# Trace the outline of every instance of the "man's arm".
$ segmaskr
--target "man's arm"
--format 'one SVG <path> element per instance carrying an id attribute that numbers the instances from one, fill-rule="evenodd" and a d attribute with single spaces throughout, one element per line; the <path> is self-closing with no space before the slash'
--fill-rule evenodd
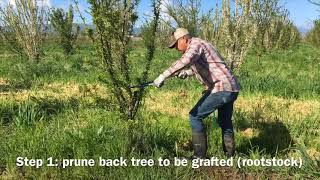
<path id="1" fill-rule="evenodd" d="M 155 86 L 160 87 L 162 86 L 165 79 L 176 75 L 181 70 L 184 68 L 189 66 L 200 58 L 199 47 L 199 45 L 191 45 L 187 51 L 183 54 L 182 58 L 173 63 L 172 65 L 155 79 L 154 82 Z"/>
<path id="2" fill-rule="evenodd" d="M 167 78 L 171 76 L 173 76 L 178 72 L 191 64 L 200 58 L 200 55 L 197 47 L 190 47 L 188 51 L 183 54 L 182 58 L 173 63 L 169 68 L 162 73 L 165 78 Z"/>

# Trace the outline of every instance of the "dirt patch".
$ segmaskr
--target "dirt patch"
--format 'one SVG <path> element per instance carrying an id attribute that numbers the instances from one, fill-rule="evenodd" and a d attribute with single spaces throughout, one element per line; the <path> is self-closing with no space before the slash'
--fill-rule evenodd
<path id="1" fill-rule="evenodd" d="M 9 85 L 9 83 L 6 79 L 2 78 L 0 78 L 0 85 Z"/>
<path id="2" fill-rule="evenodd" d="M 168 92 L 160 93 L 154 96 L 150 97 L 147 98 L 145 104 L 147 108 L 147 110 L 156 111 L 160 111 L 169 115 L 174 116 L 178 116 L 186 120 L 189 116 L 189 109 L 193 107 L 190 106 L 190 102 L 192 98 L 187 98 L 185 97 L 190 97 L 190 95 L 184 91 L 179 91 L 181 92 Z"/>
<path id="3" fill-rule="evenodd" d="M 307 150 L 307 154 L 314 160 L 320 160 L 320 152 L 318 152 L 315 148 L 311 148 Z"/>
<path id="4" fill-rule="evenodd" d="M 314 100 L 300 100 L 286 99 L 273 96 L 256 96 L 254 97 L 239 97 L 235 104 L 235 109 L 244 112 L 251 117 L 259 118 L 267 120 L 284 120 L 288 121 L 299 120 L 306 117 L 316 114 L 320 114 L 320 101 Z M 172 92 L 166 92 L 152 93 L 153 95 L 146 98 L 146 106 L 147 110 L 154 111 L 160 111 L 167 114 L 172 116 L 176 116 L 180 117 L 184 119 L 188 119 L 189 112 L 193 106 L 200 97 L 200 95 L 192 93 L 185 91 L 174 91 Z"/>
<path id="5" fill-rule="evenodd" d="M 313 112 L 318 111 L 316 112 L 320 113 L 320 103 L 316 101 L 294 101 L 289 107 L 289 111 L 291 112 L 295 112 L 296 119 L 297 118 L 302 118 L 312 114 Z"/>
<path id="6" fill-rule="evenodd" d="M 29 97 L 33 97 L 42 98 L 50 97 L 61 100 L 66 100 L 72 98 L 89 97 L 94 96 L 105 97 L 110 96 L 106 88 L 99 84 L 82 84 L 82 85 L 74 83 L 52 83 L 50 84 L 45 84 L 41 89 L 33 90 L 22 90 L 18 92 L 11 92 L 7 93 L 4 95 L 0 96 L 0 101 L 1 99 L 6 100 L 11 100 L 18 101 L 18 102 L 27 100 Z"/>
<path id="7" fill-rule="evenodd" d="M 10 88 L 10 83 L 5 79 L 4 78 L 0 78 L 0 96 L 8 94 L 8 92 Z"/>
<path id="8" fill-rule="evenodd" d="M 298 100 L 286 99 L 273 96 L 266 96 L 259 95 L 252 97 L 239 97 L 235 104 L 235 110 L 242 111 L 250 117 L 259 120 L 259 118 L 267 120 L 275 120 L 279 119 L 283 121 L 291 121 L 298 120 L 316 114 L 320 114 L 320 101 L 314 100 Z M 5 100 L 24 101 L 33 96 L 41 98 L 52 97 L 61 100 L 66 100 L 71 98 L 88 98 L 88 101 L 94 101 L 89 98 L 97 97 L 106 98 L 112 96 L 102 84 L 79 84 L 72 82 L 67 83 L 52 83 L 43 85 L 43 87 L 36 90 L 23 90 L 16 92 L 8 92 L 0 95 L 0 100 Z M 201 95 L 197 93 L 183 90 L 177 90 L 179 91 L 163 92 L 164 91 L 151 92 L 152 96 L 148 95 L 145 101 L 145 106 L 147 111 L 158 111 L 173 116 L 180 117 L 184 119 L 189 119 L 189 112 Z M 0 84 L 6 85 L 8 82 L 5 78 L 0 78 Z"/>
<path id="9" fill-rule="evenodd" d="M 310 116 L 316 113 L 320 113 L 320 102 L 315 100 L 300 100 L 286 99 L 273 96 L 269 96 L 265 97 L 261 96 L 253 97 L 248 98 L 244 97 L 239 97 L 235 104 L 236 108 L 241 110 L 249 114 L 257 114 L 257 111 L 262 118 L 267 119 L 279 119 L 291 121 L 294 120 L 299 120 L 306 117 Z"/>
<path id="10" fill-rule="evenodd" d="M 239 132 L 244 136 L 249 138 L 253 138 L 252 137 L 257 135 L 258 133 L 256 129 L 250 128 L 249 128 L 245 129 L 246 130 Z"/>

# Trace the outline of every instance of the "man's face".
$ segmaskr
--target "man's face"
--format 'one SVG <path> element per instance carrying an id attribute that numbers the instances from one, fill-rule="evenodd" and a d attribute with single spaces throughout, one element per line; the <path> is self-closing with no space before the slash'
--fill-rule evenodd
<path id="1" fill-rule="evenodd" d="M 187 39 L 184 37 L 183 37 L 179 39 L 178 40 L 175 46 L 176 50 L 181 51 L 179 52 L 184 53 L 186 50 L 188 46 L 188 39 Z"/>

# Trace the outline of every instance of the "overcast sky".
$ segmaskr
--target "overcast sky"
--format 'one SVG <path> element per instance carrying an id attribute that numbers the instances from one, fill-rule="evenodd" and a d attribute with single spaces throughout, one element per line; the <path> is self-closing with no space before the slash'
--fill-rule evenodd
<path id="1" fill-rule="evenodd" d="M 280 0 L 282 5 L 286 7 L 289 11 L 291 20 L 299 27 L 307 28 L 311 26 L 313 20 L 320 18 L 320 8 L 308 2 L 308 0 Z M 38 1 L 42 1 L 46 6 L 63 8 L 66 9 L 72 2 L 72 0 L 36 0 Z M 143 19 L 145 13 L 150 12 L 151 0 L 140 0 L 139 10 L 140 24 Z M 203 7 L 203 11 L 207 10 L 211 8 L 214 8 L 216 3 L 220 4 L 221 0 L 202 0 Z M 89 5 L 86 0 L 78 0 L 80 4 L 80 11 L 88 10 L 90 6 Z M 0 3 L 12 2 L 15 0 L 0 0 Z M 92 21 L 90 15 L 86 13 L 83 14 L 87 17 L 89 22 Z M 78 17 L 76 21 L 81 21 Z M 171 0 L 163 0 L 169 2 Z"/>

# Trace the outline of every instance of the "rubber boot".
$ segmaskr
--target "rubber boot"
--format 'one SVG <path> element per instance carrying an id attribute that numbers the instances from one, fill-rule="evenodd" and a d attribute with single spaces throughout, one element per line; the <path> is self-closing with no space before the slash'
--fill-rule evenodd
<path id="1" fill-rule="evenodd" d="M 193 132 L 192 135 L 192 142 L 194 151 L 194 155 L 190 158 L 193 159 L 198 159 L 196 158 L 204 159 L 208 157 L 206 157 L 207 149 L 207 136 L 205 132 Z"/>
<path id="2" fill-rule="evenodd" d="M 229 158 L 233 156 L 234 156 L 235 152 L 235 147 L 234 134 L 232 133 L 223 133 L 222 138 L 223 149 L 226 156 Z"/>

